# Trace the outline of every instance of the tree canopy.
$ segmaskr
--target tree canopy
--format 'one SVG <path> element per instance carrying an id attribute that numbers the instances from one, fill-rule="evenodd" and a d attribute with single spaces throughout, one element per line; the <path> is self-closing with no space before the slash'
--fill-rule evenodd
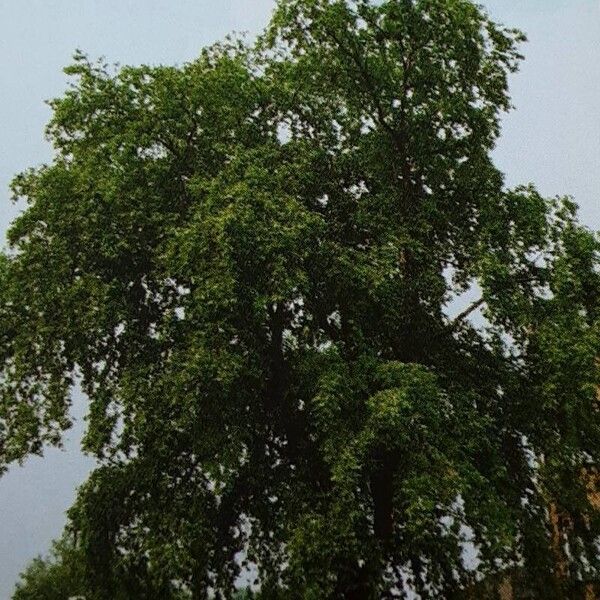
<path id="1" fill-rule="evenodd" d="M 0 261 L 0 466 L 59 443 L 68 426 L 72 387 L 79 384 L 90 402 L 84 447 L 99 463 L 79 492 L 66 529 L 82 562 L 80 577 L 87 599 L 231 597 L 236 585 L 253 584 L 264 599 L 401 598 L 411 589 L 423 597 L 448 598 L 480 579 L 519 565 L 541 598 L 565 597 L 565 585 L 598 575 L 599 515 L 589 503 L 583 471 L 600 459 L 600 420 L 597 404 L 600 293 L 599 238 L 579 223 L 571 198 L 543 198 L 531 184 L 508 190 L 490 155 L 499 134 L 501 113 L 511 108 L 506 79 L 519 66 L 521 33 L 497 24 L 471 0 L 280 0 L 269 25 L 256 43 L 227 40 L 204 50 L 198 59 L 182 66 L 109 67 L 78 54 L 68 70 L 73 85 L 55 101 L 47 133 L 56 151 L 52 163 L 17 175 L 12 191 L 28 205 L 8 231 L 9 248 Z M 548 506 L 572 516 L 573 525 L 561 541 L 569 576 L 559 581 Z M 453 308 L 464 294 L 474 301 L 463 310 Z"/>
<path id="2" fill-rule="evenodd" d="M 34 559 L 24 572 L 13 596 L 13 600 L 65 600 L 85 597 L 85 563 L 80 551 L 72 545 L 67 537 L 66 539 L 57 541 L 53 546 L 50 556 L 44 559 L 40 557 Z"/>

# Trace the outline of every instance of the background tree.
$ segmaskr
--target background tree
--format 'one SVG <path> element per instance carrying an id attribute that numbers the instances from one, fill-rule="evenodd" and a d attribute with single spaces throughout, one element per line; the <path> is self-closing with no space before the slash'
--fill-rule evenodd
<path id="1" fill-rule="evenodd" d="M 17 584 L 17 588 L 13 596 L 14 600 L 63 600 L 73 598 L 82 597 L 86 590 L 83 572 L 83 560 L 79 551 L 66 538 L 54 544 L 50 556 L 44 559 L 40 557 L 34 559 L 21 576 L 21 581 Z"/>
<path id="2" fill-rule="evenodd" d="M 91 402 L 84 448 L 98 458 L 98 467 L 81 489 L 69 516 L 83 560 L 83 581 L 89 598 L 117 598 L 123 581 L 130 581 L 129 597 L 229 596 L 237 582 L 255 579 L 265 598 L 400 598 L 408 587 L 427 597 L 449 597 L 478 579 L 520 565 L 540 597 L 564 597 L 570 584 L 597 573 L 598 516 L 589 503 L 581 469 L 598 458 L 600 432 L 596 399 L 600 284 L 598 236 L 578 224 L 571 199 L 544 199 L 530 186 L 507 191 L 489 156 L 499 132 L 499 114 L 510 107 L 506 76 L 517 67 L 520 33 L 498 26 L 470 0 L 281 0 L 267 31 L 253 48 L 230 41 L 205 50 L 197 61 L 181 67 L 125 67 L 114 72 L 79 55 L 68 71 L 75 79 L 73 87 L 54 103 L 48 134 L 56 149 L 54 163 L 16 177 L 13 192 L 29 204 L 9 232 L 10 251 L 0 265 L 1 379 L 0 456 L 4 465 L 57 442 L 68 424 L 70 390 L 78 379 Z M 568 539 L 568 577 L 557 578 L 548 509 L 550 503 L 579 518 Z M 471 288 L 481 297 L 453 319 L 448 316 L 452 301 Z M 478 558 L 476 569 L 464 560 L 467 545 Z M 486 318 L 476 327 L 468 317 L 480 308 Z"/>

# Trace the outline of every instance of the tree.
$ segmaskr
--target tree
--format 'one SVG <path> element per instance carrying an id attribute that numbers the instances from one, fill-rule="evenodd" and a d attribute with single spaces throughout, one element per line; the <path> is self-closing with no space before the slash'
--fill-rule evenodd
<path id="1" fill-rule="evenodd" d="M 13 596 L 13 600 L 85 600 L 90 597 L 86 571 L 86 560 L 81 548 L 77 543 L 75 537 L 67 532 L 61 539 L 54 543 L 50 555 L 44 558 L 40 557 L 34 559 L 21 576 Z M 112 598 L 116 600 L 130 600 L 134 598 L 161 598 L 161 590 L 152 586 L 152 582 L 149 578 L 142 587 L 136 573 L 123 573 L 113 590 L 114 594 Z M 182 589 L 179 593 L 169 591 L 169 597 L 179 600 L 184 600 L 190 596 Z M 248 592 L 241 591 L 233 600 L 248 600 L 254 597 Z"/>
<path id="2" fill-rule="evenodd" d="M 84 560 L 86 598 L 114 598 L 124 578 L 138 586 L 128 597 L 229 597 L 237 582 L 256 579 L 263 598 L 392 598 L 411 588 L 423 597 L 448 598 L 480 579 L 520 565 L 541 598 L 564 597 L 570 584 L 598 573 L 597 540 L 600 518 L 588 501 L 582 469 L 600 459 L 600 430 L 597 406 L 600 282 L 598 237 L 577 222 L 575 205 L 569 198 L 545 199 L 531 185 L 508 190 L 490 157 L 509 100 L 506 76 L 518 67 L 521 33 L 499 26 L 469 0 L 280 0 L 269 27 L 255 46 L 229 40 L 203 51 L 199 59 L 182 67 L 124 67 L 113 71 L 78 54 L 67 72 L 75 78 L 72 88 L 54 102 L 48 134 L 56 149 L 53 163 L 17 176 L 12 189 L 29 204 L 8 232 L 11 250 L 1 262 L 0 316 L 2 341 L 0 455 L 4 465 L 56 443 L 69 425 L 70 392 L 79 381 L 90 402 L 84 446 L 100 463 L 80 490 L 69 517 Z M 548 508 L 550 504 L 577 517 L 567 540 L 568 578 L 558 577 Z M 469 290 L 481 296 L 452 319 L 451 302 Z M 477 555 L 477 567 L 469 567 L 464 548 Z"/>
<path id="3" fill-rule="evenodd" d="M 13 600 L 63 600 L 82 597 L 86 590 L 84 581 L 83 568 L 84 563 L 80 553 L 69 540 L 65 538 L 55 543 L 50 556 L 45 559 L 39 557 L 33 560 L 24 572 L 13 596 Z"/>

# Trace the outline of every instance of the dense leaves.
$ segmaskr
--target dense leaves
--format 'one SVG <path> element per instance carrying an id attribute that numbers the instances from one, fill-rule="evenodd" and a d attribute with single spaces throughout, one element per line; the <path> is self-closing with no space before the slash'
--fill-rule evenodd
<path id="1" fill-rule="evenodd" d="M 80 552 L 66 539 L 55 543 L 50 556 L 44 559 L 40 557 L 36 558 L 21 575 L 21 579 L 13 596 L 14 600 L 63 600 L 67 598 L 82 597 L 86 591 L 84 579 L 84 561 Z"/>
<path id="2" fill-rule="evenodd" d="M 70 393 L 78 380 L 90 401 L 84 448 L 98 458 L 98 468 L 81 488 L 68 523 L 82 561 L 81 583 L 88 598 L 229 597 L 236 586 L 253 584 L 265 598 L 401 598 L 410 587 L 423 597 L 450 597 L 480 578 L 524 566 L 529 586 L 544 598 L 562 594 L 565 584 L 596 575 L 600 520 L 588 500 L 583 472 L 600 458 L 600 427 L 597 406 L 600 280 L 598 236 L 578 224 L 571 199 L 545 199 L 531 186 L 508 190 L 489 156 L 498 135 L 500 112 L 510 108 L 506 76 L 517 68 L 520 33 L 500 27 L 470 0 L 280 0 L 268 29 L 252 48 L 231 40 L 205 50 L 199 59 L 182 67 L 125 67 L 114 71 L 76 55 L 71 89 L 54 102 L 48 135 L 56 150 L 52 164 L 19 175 L 13 192 L 29 204 L 9 230 L 10 252 L 1 259 L 0 464 L 4 465 L 57 442 L 69 423 Z M 563 542 L 569 578 L 559 581 L 549 506 L 571 516 L 573 524 Z M 454 318 L 456 299 L 466 292 L 482 296 Z"/>

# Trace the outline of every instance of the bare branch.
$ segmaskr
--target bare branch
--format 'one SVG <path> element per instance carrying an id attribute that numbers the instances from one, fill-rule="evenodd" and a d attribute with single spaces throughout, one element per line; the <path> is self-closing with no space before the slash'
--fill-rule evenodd
<path id="1" fill-rule="evenodd" d="M 472 313 L 485 303 L 485 299 L 482 297 L 470 305 L 453 319 L 450 324 L 453 328 L 465 321 L 466 318 Z"/>

